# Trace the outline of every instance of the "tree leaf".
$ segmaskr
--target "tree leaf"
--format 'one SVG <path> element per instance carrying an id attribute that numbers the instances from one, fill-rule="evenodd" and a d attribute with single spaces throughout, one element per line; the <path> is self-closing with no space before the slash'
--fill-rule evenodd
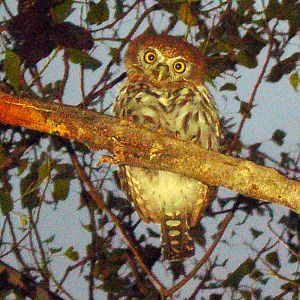
<path id="1" fill-rule="evenodd" d="M 4 162 L 5 162 L 8 157 L 8 155 L 5 150 L 3 146 L 0 144 L 0 164 Z"/>
<path id="2" fill-rule="evenodd" d="M 297 89 L 300 84 L 300 78 L 298 73 L 296 72 L 292 74 L 291 73 L 289 80 L 290 80 L 290 84 L 292 85 L 295 90 L 297 90 Z"/>
<path id="3" fill-rule="evenodd" d="M 250 229 L 251 233 L 255 239 L 256 238 L 259 237 L 262 233 L 263 235 L 263 231 L 260 231 L 255 229 L 251 227 Z"/>
<path id="4" fill-rule="evenodd" d="M 117 48 L 113 48 L 111 47 L 109 52 L 113 60 L 116 64 L 119 64 L 120 62 L 120 54 L 118 49 Z"/>
<path id="5" fill-rule="evenodd" d="M 186 25 L 191 26 L 196 26 L 198 23 L 198 18 L 195 16 L 194 15 L 188 2 L 182 3 L 179 9 L 178 14 L 179 17 Z"/>
<path id="6" fill-rule="evenodd" d="M 231 83 L 226 83 L 218 90 L 222 91 L 226 90 L 233 91 L 237 90 L 237 88 L 235 84 Z"/>
<path id="7" fill-rule="evenodd" d="M 79 255 L 77 251 L 75 251 L 73 246 L 69 247 L 65 252 L 64 255 L 68 258 L 73 261 L 77 261 L 79 259 Z"/>
<path id="8" fill-rule="evenodd" d="M 6 191 L 2 190 L 0 190 L 0 208 L 3 215 L 7 214 L 8 213 L 13 210 L 14 205 L 10 195 L 11 194 Z"/>
<path id="9" fill-rule="evenodd" d="M 7 79 L 8 79 L 14 88 L 17 93 L 19 93 L 20 89 L 21 79 L 22 81 L 21 70 L 21 60 L 19 56 L 14 52 L 11 50 L 7 49 L 5 53 L 4 66 L 4 70 L 6 74 Z"/>
<path id="10" fill-rule="evenodd" d="M 67 49 L 67 52 L 69 56 L 70 61 L 74 63 L 75 64 L 81 64 L 84 68 L 93 70 L 94 71 L 102 65 L 102 63 L 98 60 L 92 57 L 87 53 L 77 49 Z"/>
<path id="11" fill-rule="evenodd" d="M 255 262 L 253 259 L 249 258 L 248 258 L 234 271 L 233 272 L 228 274 L 228 278 L 226 280 L 226 284 L 235 288 L 237 288 L 239 284 L 242 279 L 253 271 L 255 267 Z"/>
<path id="12" fill-rule="evenodd" d="M 185 275 L 186 274 L 185 269 L 183 262 L 184 261 L 172 261 L 170 265 L 170 269 L 171 269 L 175 280 L 177 280 L 181 275 Z"/>
<path id="13" fill-rule="evenodd" d="M 55 237 L 55 234 L 52 235 L 47 239 L 42 242 L 44 243 L 49 244 L 53 242 Z"/>
<path id="14" fill-rule="evenodd" d="M 275 252 L 271 252 L 266 255 L 266 260 L 270 263 L 277 268 L 280 268 L 281 266 L 279 258 L 277 251 L 273 251 Z"/>
<path id="15" fill-rule="evenodd" d="M 256 67 L 257 65 L 257 59 L 255 55 L 251 55 L 245 51 L 243 50 L 241 50 L 236 56 L 236 60 L 239 64 L 251 69 Z"/>
<path id="16" fill-rule="evenodd" d="M 62 247 L 56 248 L 54 247 L 50 247 L 49 249 L 51 254 L 54 254 L 60 252 L 62 249 Z"/>
<path id="17" fill-rule="evenodd" d="M 21 198 L 22 207 L 32 209 L 38 206 L 39 205 L 39 201 L 38 192 L 39 186 L 36 185 L 38 178 L 38 166 L 40 162 L 36 160 L 36 163 L 33 163 L 30 169 L 30 171 L 25 177 L 21 179 L 20 188 L 22 199 Z"/>
<path id="18" fill-rule="evenodd" d="M 124 4 L 122 0 L 115 0 L 115 12 L 114 17 L 117 18 L 124 12 Z"/>
<path id="19" fill-rule="evenodd" d="M 159 238 L 160 236 L 161 235 L 150 228 L 147 228 L 148 233 L 150 237 Z"/>
<path id="20" fill-rule="evenodd" d="M 61 3 L 56 5 L 51 9 L 52 15 L 53 18 L 56 23 L 60 23 L 66 19 L 73 11 L 72 8 L 73 0 L 65 0 Z"/>
<path id="21" fill-rule="evenodd" d="M 243 115 L 245 115 L 248 117 L 246 118 L 251 118 L 251 110 L 252 106 L 249 105 L 249 103 L 242 101 L 240 103 L 240 108 L 239 112 Z"/>
<path id="22" fill-rule="evenodd" d="M 266 80 L 270 82 L 277 82 L 281 79 L 283 75 L 291 73 L 295 68 L 300 59 L 300 52 L 298 52 L 291 55 L 291 56 L 281 61 L 274 66 L 273 66 L 271 70 L 267 76 Z"/>
<path id="23" fill-rule="evenodd" d="M 70 179 L 68 178 L 60 178 L 62 179 L 58 179 L 54 180 L 54 186 L 53 197 L 55 201 L 64 200 L 67 198 L 69 192 L 70 186 Z"/>
<path id="24" fill-rule="evenodd" d="M 102 0 L 98 3 L 97 4 L 92 1 L 88 4 L 90 4 L 90 8 L 88 13 L 87 16 L 86 20 L 88 24 L 96 24 L 98 25 L 108 20 L 109 18 L 109 10 L 107 4 L 105 0 Z"/>
<path id="25" fill-rule="evenodd" d="M 286 136 L 286 134 L 283 130 L 277 129 L 273 134 L 271 139 L 272 141 L 280 146 L 283 145 L 285 136 Z"/>

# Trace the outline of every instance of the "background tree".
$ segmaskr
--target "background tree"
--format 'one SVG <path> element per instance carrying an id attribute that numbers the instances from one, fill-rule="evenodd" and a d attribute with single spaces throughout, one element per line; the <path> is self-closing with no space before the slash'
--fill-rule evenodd
<path id="1" fill-rule="evenodd" d="M 159 297 L 221 299 L 223 294 L 229 298 L 253 298 L 280 299 L 286 296 L 297 298 L 299 291 L 299 221 L 297 215 L 281 207 L 268 204 L 220 189 L 217 197 L 201 222 L 192 232 L 198 243 L 196 257 L 185 262 L 168 263 L 162 260 L 158 240 L 157 227 L 141 223 L 119 187 L 115 166 L 105 165 L 95 168 L 100 153 L 91 153 L 83 144 L 68 142 L 60 138 L 1 124 L 0 141 L 0 205 L 2 214 L 0 237 L 0 295 L 4 297 L 14 293 L 22 297 L 39 295 L 68 299 L 105 297 L 115 299 Z M 287 176 L 296 180 L 299 176 L 299 146 L 295 143 L 299 138 L 299 105 L 295 99 L 300 96 L 296 91 L 300 81 L 297 67 L 299 56 L 300 1 L 117 1 L 8 1 L 3 0 L 0 5 L 2 22 L 1 47 L 1 91 L 50 103 L 54 101 L 95 110 L 102 113 L 110 113 L 117 86 L 126 76 L 122 59 L 129 40 L 146 30 L 166 33 L 184 37 L 198 47 L 206 57 L 207 83 L 215 97 L 222 117 L 224 138 L 223 152 L 274 167 Z M 275 90 L 281 97 L 277 103 Z M 23 287 L 32 284 L 30 290 Z"/>

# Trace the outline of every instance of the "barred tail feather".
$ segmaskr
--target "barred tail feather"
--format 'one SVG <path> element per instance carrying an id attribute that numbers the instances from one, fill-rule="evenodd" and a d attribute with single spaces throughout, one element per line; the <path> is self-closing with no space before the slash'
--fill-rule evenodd
<path id="1" fill-rule="evenodd" d="M 195 252 L 195 248 L 193 240 L 188 231 L 190 227 L 187 222 L 187 218 L 186 215 L 178 212 L 177 214 L 165 214 L 162 219 L 161 227 L 162 235 L 162 249 L 164 254 L 164 258 L 171 261 L 175 261 L 184 259 L 193 256 Z"/>

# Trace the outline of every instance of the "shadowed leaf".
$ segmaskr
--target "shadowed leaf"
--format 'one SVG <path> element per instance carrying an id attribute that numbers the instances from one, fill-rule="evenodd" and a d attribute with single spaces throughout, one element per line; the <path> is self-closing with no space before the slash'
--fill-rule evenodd
<path id="1" fill-rule="evenodd" d="M 109 10 L 107 5 L 106 0 L 102 0 L 98 3 L 97 4 L 92 1 L 89 3 L 90 7 L 88 14 L 86 19 L 87 23 L 91 24 L 95 24 L 99 25 L 104 22 L 108 20 L 109 16 Z"/>
<path id="2" fill-rule="evenodd" d="M 11 50 L 7 49 L 5 53 L 4 66 L 4 70 L 6 74 L 7 79 L 8 79 L 14 88 L 17 93 L 19 93 L 19 90 L 22 78 L 20 68 L 21 70 L 21 62 L 20 58 L 16 53 Z"/>

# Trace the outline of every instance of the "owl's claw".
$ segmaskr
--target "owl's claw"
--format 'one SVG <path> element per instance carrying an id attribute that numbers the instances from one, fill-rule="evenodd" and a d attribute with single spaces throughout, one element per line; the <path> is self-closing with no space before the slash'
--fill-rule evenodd
<path id="1" fill-rule="evenodd" d="M 164 147 L 160 144 L 157 142 L 155 142 L 152 146 L 150 152 L 150 160 L 152 160 L 157 157 L 161 155 L 164 151 Z"/>
<path id="2" fill-rule="evenodd" d="M 104 163 L 115 164 L 119 164 L 125 161 L 125 148 L 123 144 L 118 141 L 115 137 L 112 137 L 111 140 L 113 141 L 114 145 L 113 156 L 105 155 L 103 155 L 95 165 L 97 167 Z"/>

